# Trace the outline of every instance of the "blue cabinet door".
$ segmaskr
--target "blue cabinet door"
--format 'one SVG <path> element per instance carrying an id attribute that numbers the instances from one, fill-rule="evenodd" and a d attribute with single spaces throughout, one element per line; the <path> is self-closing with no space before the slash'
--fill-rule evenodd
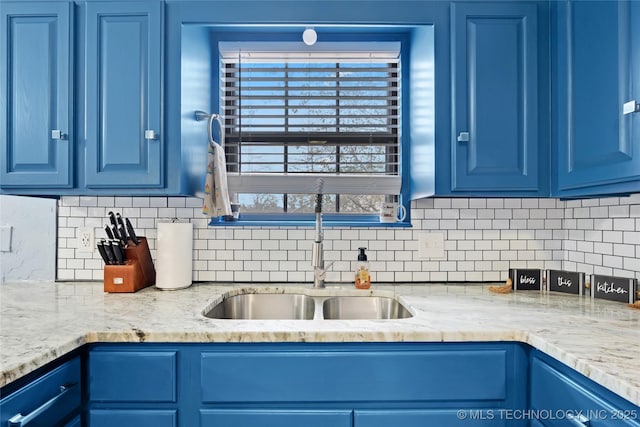
<path id="1" fill-rule="evenodd" d="M 71 62 L 71 7 L 69 2 L 53 2 L 33 3 L 7 2 L 0 9 L 0 133 L 0 186 L 5 189 L 28 188 L 63 188 L 72 186 L 72 148 L 69 134 L 71 130 L 71 105 L 70 100 Z"/>
<path id="2" fill-rule="evenodd" d="M 449 427 L 467 427 L 471 426 L 478 427 L 526 426 L 525 422 L 521 421 L 513 422 L 508 420 L 503 411 L 496 409 L 452 409 L 440 410 L 436 409 L 424 410 L 402 410 L 394 409 L 358 410 L 354 411 L 354 427 L 383 427 L 400 426 L 419 427 L 426 426 Z"/>
<path id="3" fill-rule="evenodd" d="M 87 2 L 85 19 L 86 35 L 85 55 L 86 61 L 86 143 L 85 176 L 86 186 L 93 189 L 108 188 L 150 188 L 163 186 L 163 140 L 161 132 L 162 18 L 162 3 L 157 1 L 134 1 L 130 2 Z"/>
<path id="4" fill-rule="evenodd" d="M 122 402 L 177 402 L 177 351 L 123 351 L 95 350 L 89 353 L 88 364 L 88 376 L 87 383 L 91 403 Z"/>
<path id="5" fill-rule="evenodd" d="M 451 19 L 453 94 L 451 165 L 451 189 L 454 194 L 472 193 L 522 195 L 539 195 L 547 184 L 541 182 L 541 165 L 544 170 L 548 161 L 544 135 L 539 130 L 539 93 L 546 85 L 539 85 L 538 24 L 538 7 L 536 3 L 474 3 L 452 3 Z"/>
<path id="6" fill-rule="evenodd" d="M 177 411 L 169 409 L 93 409 L 89 411 L 89 418 L 88 427 L 177 427 Z"/>
<path id="7" fill-rule="evenodd" d="M 633 1 L 565 1 L 552 3 L 554 20 L 553 31 L 557 41 L 554 45 L 553 58 L 553 75 L 557 83 L 554 87 L 554 138 L 557 144 L 557 195 L 582 195 L 640 191 L 640 113 L 623 114 L 623 105 L 630 100 L 640 101 L 640 3 Z"/>
<path id="8" fill-rule="evenodd" d="M 285 346 L 274 347 L 266 352 L 232 351 L 229 345 L 228 350 L 217 352 L 203 352 L 201 359 L 201 379 L 202 401 L 207 403 L 324 402 L 340 402 L 361 400 L 386 402 L 419 401 L 509 401 L 518 395 L 510 389 L 515 388 L 515 378 L 509 375 L 505 367 L 514 362 L 516 352 L 506 348 L 478 349 L 440 346 L 438 349 L 426 346 L 410 351 L 386 351 L 383 345 L 377 352 L 374 346 L 368 347 L 365 357 L 361 351 L 346 351 L 337 346 L 334 350 L 324 346 L 320 357 L 316 351 L 300 351 L 303 347 L 291 346 L 289 351 Z M 333 372 L 328 378 L 324 372 Z M 297 375 L 287 375 L 294 370 Z"/>
<path id="9" fill-rule="evenodd" d="M 351 410 L 331 410 L 299 409 L 295 410 L 277 409 L 253 409 L 239 410 L 218 409 L 214 410 L 200 410 L 201 421 L 200 427 L 323 427 L 329 426 L 334 427 L 351 427 Z"/>
<path id="10" fill-rule="evenodd" d="M 558 427 L 588 425 L 594 427 L 640 427 L 640 408 L 592 381 L 583 375 L 547 356 L 538 351 L 533 351 L 530 365 L 530 408 L 532 414 L 539 414 L 540 421 L 547 427 Z M 567 418 L 577 418 L 571 421 Z M 581 419 L 580 424 L 576 419 Z"/>
<path id="11" fill-rule="evenodd" d="M 32 427 L 41 427 L 60 426 L 67 420 L 72 418 L 80 413 L 82 404 L 82 374 L 80 357 L 76 357 L 39 376 L 14 392 L 10 392 L 5 396 L 3 391 L 0 391 L 0 426 L 8 426 L 10 420 L 21 425 Z"/>

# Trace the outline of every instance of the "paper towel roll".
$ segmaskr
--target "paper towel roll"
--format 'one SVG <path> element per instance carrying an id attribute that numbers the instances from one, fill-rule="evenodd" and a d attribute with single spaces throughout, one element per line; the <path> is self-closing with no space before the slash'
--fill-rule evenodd
<path id="1" fill-rule="evenodd" d="M 165 290 L 186 288 L 192 284 L 193 236 L 193 223 L 158 223 L 157 234 L 156 288 Z"/>

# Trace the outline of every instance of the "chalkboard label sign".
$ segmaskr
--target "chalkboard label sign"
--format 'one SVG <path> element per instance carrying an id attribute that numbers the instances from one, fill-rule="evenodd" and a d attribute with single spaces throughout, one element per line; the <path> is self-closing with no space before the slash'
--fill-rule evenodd
<path id="1" fill-rule="evenodd" d="M 538 269 L 509 269 L 509 276 L 513 283 L 513 290 L 542 290 L 542 270 Z"/>
<path id="2" fill-rule="evenodd" d="M 579 295 L 583 295 L 583 292 L 585 280 L 585 273 L 579 272 L 573 272 L 557 270 L 547 270 L 547 278 L 548 290 L 551 291 L 561 292 Z"/>
<path id="3" fill-rule="evenodd" d="M 591 290 L 591 294 L 592 298 L 597 298 L 628 303 L 632 303 L 634 302 L 637 283 L 636 279 L 625 278 L 612 276 L 592 275 Z"/>

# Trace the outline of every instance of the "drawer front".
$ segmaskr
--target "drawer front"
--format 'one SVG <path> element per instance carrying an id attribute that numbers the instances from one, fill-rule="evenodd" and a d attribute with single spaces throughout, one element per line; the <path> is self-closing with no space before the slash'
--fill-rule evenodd
<path id="1" fill-rule="evenodd" d="M 177 427 L 177 412 L 174 410 L 91 410 L 89 413 L 89 427 Z"/>
<path id="2" fill-rule="evenodd" d="M 200 427 L 317 427 L 351 427 L 351 410 L 201 410 L 200 414 L 201 422 Z"/>
<path id="3" fill-rule="evenodd" d="M 89 355 L 89 377 L 88 382 L 90 401 L 98 402 L 176 402 L 177 393 L 176 389 L 177 379 L 176 371 L 177 357 L 176 351 L 93 351 Z"/>
<path id="4" fill-rule="evenodd" d="M 403 426 L 427 426 L 450 427 L 502 427 L 507 425 L 506 417 L 501 416 L 498 410 L 483 409 L 463 410 L 358 410 L 354 411 L 354 427 L 380 427 Z"/>
<path id="5" fill-rule="evenodd" d="M 27 385 L 0 400 L 0 426 L 8 426 L 8 420 L 17 415 L 27 416 L 31 414 L 38 414 L 28 425 L 32 427 L 50 427 L 72 417 L 74 413 L 77 413 L 81 405 L 81 367 L 80 358 L 76 357 L 51 371 Z M 46 404 L 53 400 L 53 404 L 47 406 Z M 61 386 L 66 387 L 61 390 Z"/>
<path id="6" fill-rule="evenodd" d="M 586 378 L 581 379 L 582 384 L 538 358 L 533 357 L 531 367 L 531 408 L 533 412 L 540 411 L 540 417 L 545 426 L 552 427 L 574 426 L 581 425 L 566 419 L 567 414 L 580 413 L 589 419 L 589 427 L 639 427 L 640 408 L 607 391 L 597 390 L 598 386 L 593 383 L 593 390 L 585 388 Z M 581 375 L 576 372 L 576 376 Z"/>
<path id="7" fill-rule="evenodd" d="M 327 351 L 202 352 L 201 357 L 201 380 L 202 402 L 267 402 L 406 401 L 502 401 L 506 398 L 508 386 L 507 353 L 505 349 L 434 351 Z"/>

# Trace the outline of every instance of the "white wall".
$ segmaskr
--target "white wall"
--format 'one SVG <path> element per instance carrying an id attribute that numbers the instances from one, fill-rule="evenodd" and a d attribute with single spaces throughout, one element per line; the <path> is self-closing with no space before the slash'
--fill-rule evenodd
<path id="1" fill-rule="evenodd" d="M 412 202 L 412 228 L 329 228 L 325 230 L 325 257 L 327 261 L 337 260 L 327 276 L 327 281 L 348 282 L 352 280 L 352 264 L 359 246 L 367 246 L 374 282 L 500 281 L 506 278 L 509 267 L 556 268 L 640 278 L 640 193 L 630 197 L 594 199 L 567 202 L 555 199 L 494 198 L 490 199 L 447 198 L 425 199 Z M 74 246 L 77 227 L 94 226 L 98 235 L 103 237 L 107 211 L 114 210 L 131 219 L 139 234 L 148 236 L 155 260 L 156 223 L 175 217 L 191 219 L 194 224 L 194 281 L 267 281 L 310 282 L 312 278 L 310 259 L 314 230 L 310 227 L 208 227 L 206 218 L 201 215 L 201 199 L 170 197 L 62 197 L 59 209 L 58 280 L 102 280 L 102 262 L 97 253 L 78 253 Z M 418 260 L 417 233 L 432 230 L 443 231 L 446 236 L 446 258 L 442 260 Z"/>
<path id="2" fill-rule="evenodd" d="M 10 252 L 0 251 L 0 283 L 11 281 L 42 280 L 54 280 L 56 276 L 56 230 L 57 226 L 56 217 L 57 201 L 53 199 L 0 195 L 0 227 L 11 227 Z"/>

